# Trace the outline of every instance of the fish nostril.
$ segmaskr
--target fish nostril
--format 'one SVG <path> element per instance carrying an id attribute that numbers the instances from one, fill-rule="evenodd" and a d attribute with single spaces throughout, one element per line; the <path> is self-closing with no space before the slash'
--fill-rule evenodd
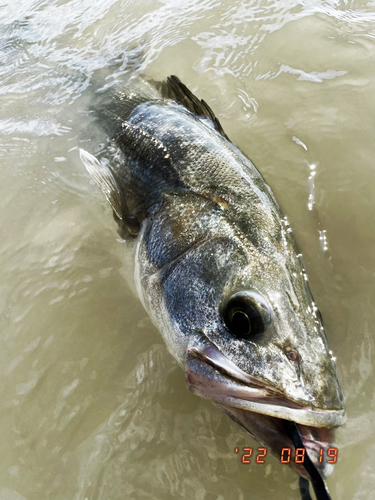
<path id="1" fill-rule="evenodd" d="M 292 362 L 298 376 L 299 377 L 301 377 L 301 359 L 299 353 L 298 355 L 298 351 L 294 350 L 290 347 L 286 347 L 285 350 L 286 357 Z"/>
<path id="2" fill-rule="evenodd" d="M 289 360 L 293 361 L 297 361 L 298 357 L 298 355 L 296 351 L 291 350 L 287 352 L 286 355 L 287 356 Z"/>

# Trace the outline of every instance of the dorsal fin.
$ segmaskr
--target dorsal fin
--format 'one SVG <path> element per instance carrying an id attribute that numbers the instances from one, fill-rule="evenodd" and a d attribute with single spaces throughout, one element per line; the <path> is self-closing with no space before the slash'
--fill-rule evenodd
<path id="1" fill-rule="evenodd" d="M 186 108 L 199 116 L 204 116 L 210 119 L 218 132 L 228 140 L 230 140 L 224 131 L 218 119 L 214 114 L 212 110 L 205 101 L 199 99 L 181 82 L 177 76 L 172 75 L 165 81 L 155 83 L 156 88 L 159 90 L 160 94 L 164 97 L 173 99 L 185 106 Z"/>

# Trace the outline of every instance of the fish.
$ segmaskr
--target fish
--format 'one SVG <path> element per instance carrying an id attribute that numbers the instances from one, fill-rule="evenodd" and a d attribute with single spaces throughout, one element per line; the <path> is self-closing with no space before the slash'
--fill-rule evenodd
<path id="1" fill-rule="evenodd" d="M 285 447 L 295 453 L 299 442 L 309 458 L 310 467 L 292 460 L 288 464 L 305 480 L 313 480 L 313 469 L 323 482 L 334 470 L 326 451 L 333 446 L 333 430 L 345 422 L 345 399 L 337 376 L 335 359 L 329 347 L 321 315 L 311 293 L 305 269 L 288 220 L 283 214 L 270 188 L 254 165 L 227 136 L 215 114 L 206 102 L 198 98 L 174 75 L 161 83 L 138 78 L 97 90 L 92 107 L 96 122 L 109 136 L 111 157 L 98 160 L 94 154 L 80 149 L 81 160 L 110 203 L 121 237 L 135 241 L 134 276 L 138 295 L 146 311 L 161 333 L 169 351 L 185 372 L 187 387 L 195 394 L 212 402 L 278 459 Z"/>

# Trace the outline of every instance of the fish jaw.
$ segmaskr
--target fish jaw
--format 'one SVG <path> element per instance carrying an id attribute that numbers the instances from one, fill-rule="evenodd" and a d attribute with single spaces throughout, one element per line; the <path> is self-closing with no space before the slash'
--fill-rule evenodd
<path id="1" fill-rule="evenodd" d="M 209 341 L 202 335 L 195 335 L 190 339 L 186 355 L 185 368 L 186 379 L 188 387 L 193 393 L 210 400 L 238 424 L 248 432 L 271 453 L 280 459 L 282 448 L 290 448 L 294 458 L 295 447 L 292 441 L 283 428 L 283 420 L 289 420 L 297 423 L 303 444 L 311 460 L 324 479 L 333 472 L 333 465 L 326 462 L 329 458 L 327 452 L 328 448 L 333 447 L 333 428 L 343 424 L 346 419 L 344 410 L 319 409 L 308 405 L 304 402 L 290 400 L 265 381 L 250 375 L 244 372 L 228 359 Z M 301 464 L 296 464 L 292 459 L 289 464 L 297 473 L 304 477 L 309 478 L 307 471 Z M 319 455 L 323 448 L 323 460 Z"/>

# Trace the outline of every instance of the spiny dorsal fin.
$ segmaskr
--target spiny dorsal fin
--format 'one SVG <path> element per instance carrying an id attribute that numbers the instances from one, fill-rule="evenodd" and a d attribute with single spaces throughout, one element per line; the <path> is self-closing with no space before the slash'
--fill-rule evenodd
<path id="1" fill-rule="evenodd" d="M 122 220 L 127 210 L 122 206 L 120 189 L 112 172 L 109 167 L 101 164 L 93 155 L 82 149 L 79 150 L 81 160 L 89 173 L 101 189 L 106 197 L 118 218 Z"/>
<path id="2" fill-rule="evenodd" d="M 199 116 L 204 116 L 210 119 L 213 123 L 217 131 L 224 137 L 229 140 L 216 116 L 214 114 L 212 110 L 204 100 L 200 100 L 181 82 L 177 76 L 171 75 L 166 81 L 157 83 L 156 86 L 163 97 L 174 99 L 186 107 L 186 108 Z"/>

